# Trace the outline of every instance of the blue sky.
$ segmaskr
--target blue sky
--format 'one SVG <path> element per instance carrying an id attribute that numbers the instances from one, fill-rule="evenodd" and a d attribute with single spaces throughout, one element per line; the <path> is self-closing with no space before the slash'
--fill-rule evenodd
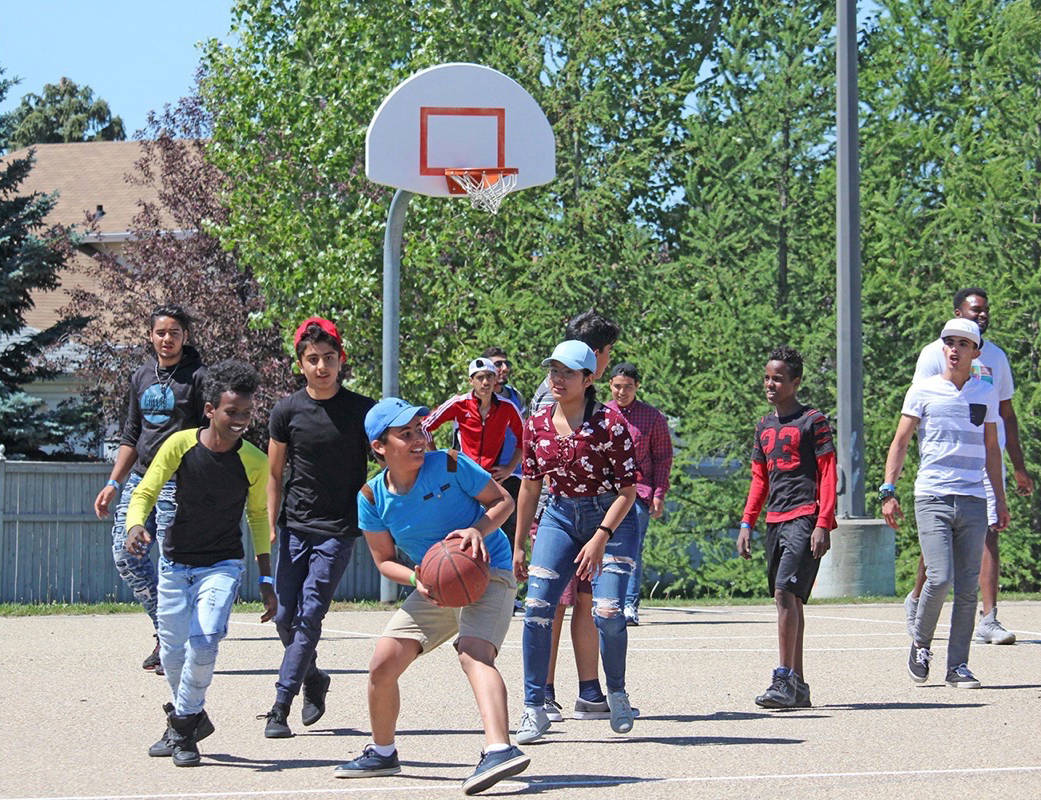
<path id="1" fill-rule="evenodd" d="M 144 126 L 147 114 L 190 93 L 200 56 L 196 43 L 214 37 L 227 42 L 232 0 L 178 0 L 172 3 L 143 0 L 24 0 L 4 3 L 0 28 L 0 65 L 5 71 L 5 78 L 22 77 L 22 82 L 9 90 L 0 112 L 12 110 L 26 93 L 40 93 L 45 83 L 55 83 L 63 76 L 93 89 L 96 96 L 108 100 L 113 113 L 122 117 L 128 136 Z"/>

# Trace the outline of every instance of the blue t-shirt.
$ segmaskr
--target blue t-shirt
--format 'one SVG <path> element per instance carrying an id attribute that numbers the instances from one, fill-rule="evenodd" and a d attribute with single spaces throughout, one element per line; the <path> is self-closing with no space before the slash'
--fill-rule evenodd
<path id="1" fill-rule="evenodd" d="M 452 531 L 469 527 L 484 514 L 484 508 L 475 498 L 491 480 L 490 474 L 461 452 L 457 455 L 455 472 L 448 471 L 447 450 L 426 453 L 424 463 L 411 490 L 405 495 L 392 494 L 386 486 L 385 468 L 367 483 L 374 495 L 375 505 L 358 492 L 358 525 L 362 531 L 373 532 L 389 531 L 394 541 L 417 565 L 431 546 Z M 486 536 L 484 540 L 492 568 L 512 570 L 512 549 L 504 531 L 497 529 Z"/>

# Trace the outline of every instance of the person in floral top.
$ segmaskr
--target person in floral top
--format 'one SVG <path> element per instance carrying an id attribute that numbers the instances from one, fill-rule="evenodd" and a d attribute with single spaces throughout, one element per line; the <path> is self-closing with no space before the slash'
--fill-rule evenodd
<path id="1" fill-rule="evenodd" d="M 530 567 L 526 564 L 525 537 L 517 535 L 514 548 L 515 576 L 528 579 L 523 645 L 525 708 L 515 737 L 522 744 L 540 739 L 551 725 L 544 708 L 553 616 L 561 594 L 573 575 L 593 581 L 593 615 L 598 632 L 606 682 L 611 729 L 620 734 L 632 730 L 634 713 L 625 690 L 627 632 L 623 610 L 628 578 L 635 565 L 639 539 L 633 506 L 636 496 L 635 448 L 624 419 L 617 411 L 596 402 L 592 387 L 597 357 L 585 343 L 571 339 L 558 345 L 542 365 L 549 368 L 548 380 L 555 402 L 530 417 L 525 426 L 522 463 L 523 479 L 518 500 L 517 531 L 527 531 L 533 519 L 543 478 L 548 478 L 550 498 L 538 526 Z"/>

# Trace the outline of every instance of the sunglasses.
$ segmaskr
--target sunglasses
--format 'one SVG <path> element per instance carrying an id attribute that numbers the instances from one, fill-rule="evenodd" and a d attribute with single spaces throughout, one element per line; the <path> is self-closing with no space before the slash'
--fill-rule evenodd
<path id="1" fill-rule="evenodd" d="M 505 359 L 501 359 L 492 362 L 495 367 L 500 368 L 504 366 L 509 367 L 513 367 L 510 361 Z"/>

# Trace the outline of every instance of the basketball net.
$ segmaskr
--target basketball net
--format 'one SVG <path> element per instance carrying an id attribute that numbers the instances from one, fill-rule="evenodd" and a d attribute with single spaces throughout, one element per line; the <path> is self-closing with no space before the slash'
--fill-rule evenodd
<path id="1" fill-rule="evenodd" d="M 450 189 L 455 193 L 466 193 L 470 200 L 472 208 L 493 214 L 497 214 L 502 201 L 506 195 L 516 189 L 518 170 L 509 168 L 489 168 L 487 169 L 446 169 L 445 174 Z"/>

